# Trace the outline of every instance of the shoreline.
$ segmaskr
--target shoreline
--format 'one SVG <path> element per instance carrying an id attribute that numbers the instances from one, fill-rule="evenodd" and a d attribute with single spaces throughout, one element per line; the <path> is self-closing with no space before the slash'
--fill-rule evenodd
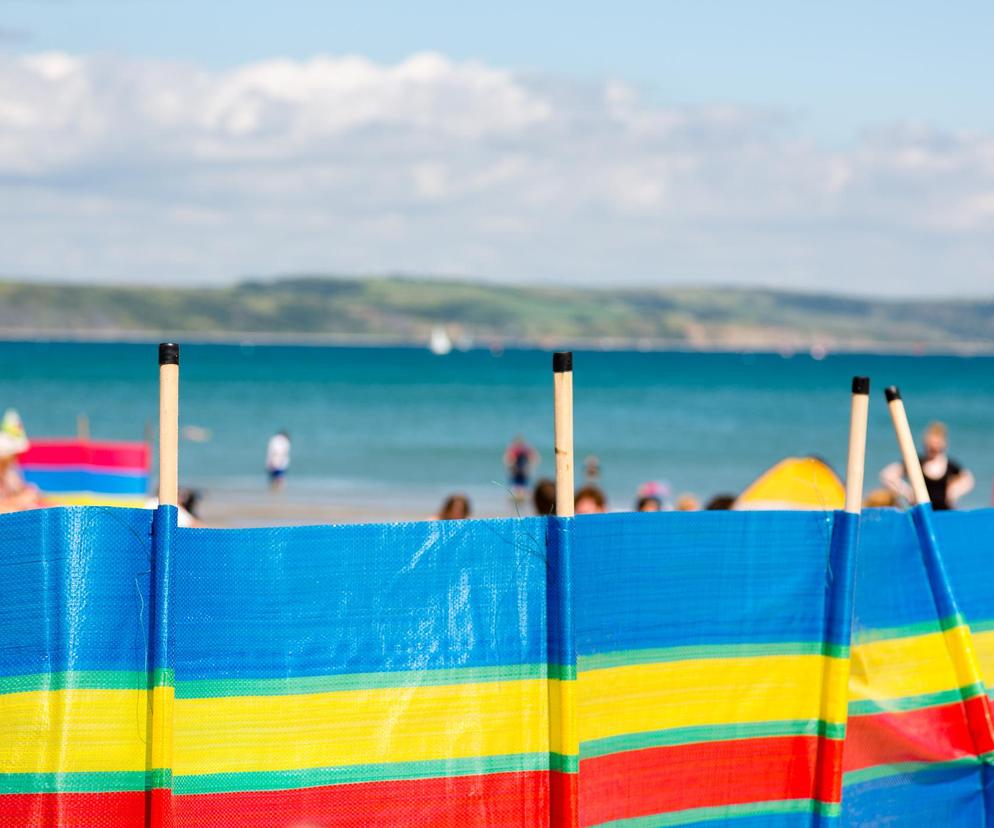
<path id="1" fill-rule="evenodd" d="M 549 352 L 557 350 L 620 352 L 778 355 L 785 358 L 808 356 L 817 360 L 833 355 L 990 357 L 994 355 L 994 343 L 966 341 L 935 344 L 916 342 L 884 342 L 865 340 L 829 344 L 822 340 L 795 341 L 788 343 L 750 339 L 738 342 L 697 344 L 681 340 L 612 337 L 590 338 L 497 339 L 482 337 L 467 348 L 457 348 L 452 352 L 480 350 L 536 350 Z M 0 328 L 0 344 L 40 343 L 53 344 L 155 344 L 176 338 L 185 345 L 209 345 L 283 347 L 400 348 L 427 350 L 426 341 L 406 337 L 358 334 L 315 334 L 247 331 L 197 332 L 118 329 L 95 329 Z"/>

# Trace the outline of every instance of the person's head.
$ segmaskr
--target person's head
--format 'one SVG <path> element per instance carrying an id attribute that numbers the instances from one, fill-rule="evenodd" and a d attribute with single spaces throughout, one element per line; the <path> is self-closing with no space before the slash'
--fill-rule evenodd
<path id="1" fill-rule="evenodd" d="M 722 493 L 714 496 L 709 500 L 705 507 L 706 510 L 729 510 L 733 509 L 736 499 L 735 495 L 727 493 Z"/>
<path id="2" fill-rule="evenodd" d="M 201 500 L 202 495 L 200 491 L 193 489 L 181 489 L 179 492 L 179 502 L 181 507 L 186 510 L 189 514 L 195 518 L 199 517 L 197 513 L 199 501 Z"/>
<path id="3" fill-rule="evenodd" d="M 543 478 L 537 482 L 533 491 L 533 504 L 536 514 L 540 516 L 545 516 L 554 515 L 556 511 L 556 488 L 554 480 Z"/>
<path id="4" fill-rule="evenodd" d="M 288 440 L 290 439 L 290 435 L 289 431 L 285 429 L 281 429 L 278 433 L 281 437 L 282 436 Z"/>
<path id="5" fill-rule="evenodd" d="M 924 445 L 926 457 L 932 458 L 944 453 L 947 449 L 948 445 L 948 433 L 947 428 L 944 423 L 936 421 L 929 424 L 924 433 Z"/>
<path id="6" fill-rule="evenodd" d="M 574 500 L 574 510 L 577 515 L 603 513 L 606 509 L 607 502 L 604 493 L 598 486 L 588 485 L 581 488 L 576 492 Z"/>
<path id="7" fill-rule="evenodd" d="M 640 512 L 657 512 L 662 510 L 662 504 L 659 498 L 655 496 L 643 496 L 638 499 L 636 506 L 636 510 Z"/>
<path id="8" fill-rule="evenodd" d="M 870 492 L 866 497 L 863 505 L 868 508 L 881 508 L 896 507 L 898 503 L 896 494 L 890 490 L 885 488 L 878 488 Z"/>
<path id="9" fill-rule="evenodd" d="M 438 520 L 456 520 L 469 518 L 471 514 L 471 509 L 469 500 L 465 495 L 459 494 L 453 494 L 445 500 L 438 515 Z"/>
<path id="10" fill-rule="evenodd" d="M 20 417 L 14 409 L 8 409 L 0 422 L 0 469 L 5 469 L 14 464 L 17 456 L 26 451 L 30 446 Z"/>
<path id="11" fill-rule="evenodd" d="M 683 493 L 677 498 L 675 506 L 677 511 L 697 511 L 701 508 L 699 499 L 694 494 L 688 493 Z"/>

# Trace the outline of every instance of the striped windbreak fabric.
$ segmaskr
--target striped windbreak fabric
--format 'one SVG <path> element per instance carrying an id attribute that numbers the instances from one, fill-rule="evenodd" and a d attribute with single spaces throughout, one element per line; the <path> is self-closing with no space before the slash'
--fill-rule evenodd
<path id="1" fill-rule="evenodd" d="M 990 719 L 985 684 L 994 680 L 994 578 L 987 578 L 994 514 L 868 513 L 862 519 L 840 512 L 661 514 L 236 530 L 176 529 L 174 512 L 74 507 L 0 516 L 0 826 L 334 828 L 341 826 L 632 826 L 985 825 Z"/>

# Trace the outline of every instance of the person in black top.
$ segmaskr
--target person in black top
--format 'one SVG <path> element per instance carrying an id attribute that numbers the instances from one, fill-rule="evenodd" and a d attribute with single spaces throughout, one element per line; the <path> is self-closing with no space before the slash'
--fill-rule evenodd
<path id="1" fill-rule="evenodd" d="M 924 433 L 924 454 L 919 456 L 926 485 L 933 509 L 942 510 L 954 508 L 956 501 L 971 490 L 974 485 L 973 475 L 947 456 L 948 434 L 946 426 L 940 422 L 932 422 Z M 896 462 L 884 468 L 880 476 L 881 482 L 889 489 L 908 501 L 913 502 L 913 492 L 907 480 L 906 469 L 902 463 Z"/>

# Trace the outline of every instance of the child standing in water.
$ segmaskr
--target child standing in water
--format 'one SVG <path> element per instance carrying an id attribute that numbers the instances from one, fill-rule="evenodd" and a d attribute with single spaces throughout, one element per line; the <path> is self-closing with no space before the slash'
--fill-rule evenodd
<path id="1" fill-rule="evenodd" d="M 504 462 L 508 472 L 509 482 L 514 500 L 519 503 L 525 499 L 534 467 L 538 466 L 539 458 L 538 452 L 524 441 L 522 435 L 517 435 L 505 451 Z"/>
<path id="2" fill-rule="evenodd" d="M 270 489 L 274 491 L 281 490 L 285 484 L 285 475 L 290 464 L 290 456 L 291 446 L 289 433 L 285 430 L 281 430 L 271 437 L 267 445 L 266 460 L 266 468 L 269 480 Z"/>

